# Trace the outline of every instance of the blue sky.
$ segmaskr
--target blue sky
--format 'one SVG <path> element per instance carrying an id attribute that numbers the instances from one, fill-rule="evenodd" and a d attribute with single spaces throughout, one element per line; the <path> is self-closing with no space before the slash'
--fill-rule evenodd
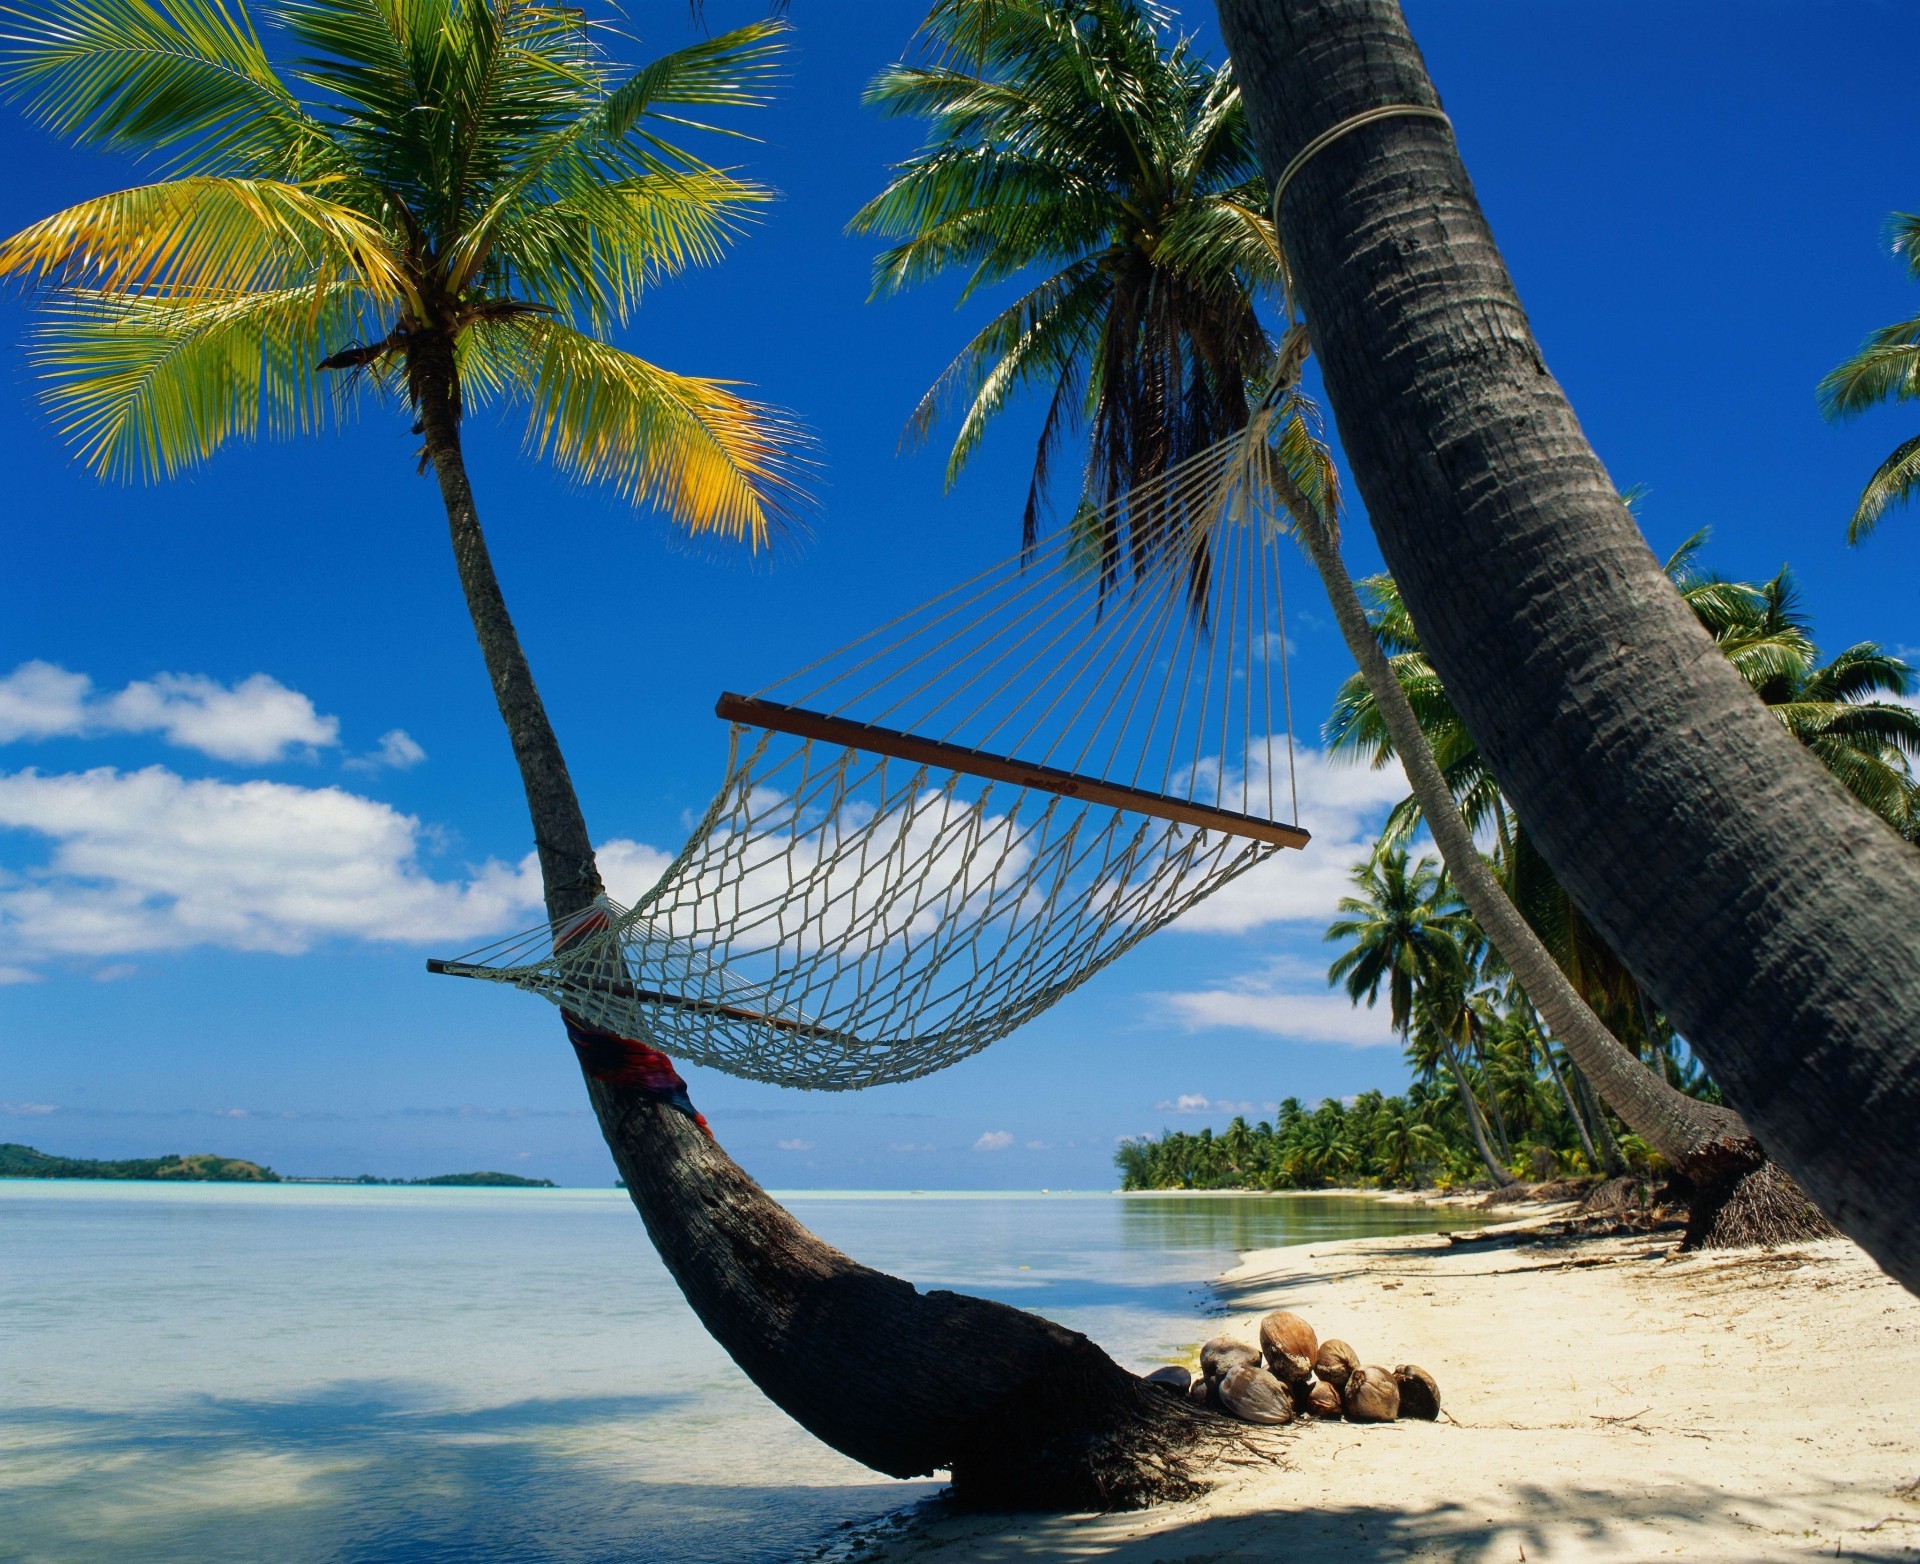
<path id="1" fill-rule="evenodd" d="M 520 866 L 530 844 L 517 783 L 457 593 L 438 505 L 399 416 L 375 414 L 335 439 L 237 450 L 170 488 L 105 488 L 75 466 L 44 424 L 19 353 L 0 386 L 6 568 L 0 591 L 0 1138 L 92 1156 L 210 1149 L 301 1173 L 419 1174 L 485 1165 L 591 1184 L 612 1177 L 559 1027 L 539 1000 L 427 977 L 421 961 L 535 922 Z M 1920 310 L 1881 234 L 1887 212 L 1915 205 L 1913 119 L 1892 67 L 1920 43 L 1920 21 L 1905 3 L 1409 0 L 1408 10 L 1546 354 L 1618 483 L 1646 490 L 1640 516 L 1657 550 L 1709 525 L 1708 565 L 1750 577 L 1793 563 L 1827 649 L 1870 638 L 1920 656 L 1920 517 L 1896 515 L 1857 550 L 1843 527 L 1861 480 L 1913 423 L 1897 409 L 1836 429 L 1819 421 L 1812 387 L 1871 327 Z M 720 688 L 753 689 L 1008 552 L 1016 537 L 1035 412 L 1010 417 L 951 494 L 941 492 L 941 451 L 899 452 L 901 420 L 987 306 L 955 310 L 953 289 L 865 303 L 870 248 L 842 226 L 917 136 L 860 108 L 861 83 L 904 49 L 920 10 L 913 3 L 796 0 L 790 77 L 744 157 L 784 198 L 721 268 L 659 289 L 623 340 L 671 368 L 743 378 L 800 415 L 821 443 L 820 511 L 810 545 L 770 571 L 675 552 L 658 524 L 519 461 L 517 428 L 479 421 L 468 455 L 499 567 L 597 835 L 631 863 L 676 847 L 724 768 L 725 734 L 710 708 Z M 1348 1013 L 1325 992 L 1322 929 L 1343 868 L 1394 790 L 1308 759 L 1302 811 L 1317 850 L 1272 869 L 1238 928 L 1166 932 L 1024 1031 L 944 1074 L 853 1096 L 806 1095 L 689 1070 L 695 1097 L 744 1164 L 775 1187 L 1108 1187 L 1115 1137 L 1404 1080 L 1382 1016 Z M 113 160 L 64 148 L 0 113 L 0 228 L 142 176 Z M 1309 575 L 1288 561 L 1296 704 L 1307 741 L 1349 665 Z M 689 38 L 681 0 L 641 0 L 635 58 Z M 1378 563 L 1358 516 L 1348 540 L 1356 574 Z M 714 28 L 758 14 L 758 6 L 709 0 Z M 17 344 L 27 316 L 7 298 L 0 333 Z"/>

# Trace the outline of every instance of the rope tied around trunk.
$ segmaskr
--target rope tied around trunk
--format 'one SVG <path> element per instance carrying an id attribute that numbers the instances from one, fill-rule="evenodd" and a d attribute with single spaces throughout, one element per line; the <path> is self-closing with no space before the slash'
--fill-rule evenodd
<path id="1" fill-rule="evenodd" d="M 1276 236 L 1279 230 L 1281 204 L 1292 183 L 1309 162 L 1323 150 L 1348 134 L 1367 125 L 1398 117 L 1420 117 L 1436 119 L 1451 127 L 1450 117 L 1437 106 L 1414 104 L 1388 104 L 1375 106 L 1352 115 L 1313 137 L 1290 159 L 1275 182 L 1270 209 Z M 1290 267 L 1282 250 L 1281 263 L 1287 306 L 1291 317 L 1294 310 L 1294 290 Z"/>

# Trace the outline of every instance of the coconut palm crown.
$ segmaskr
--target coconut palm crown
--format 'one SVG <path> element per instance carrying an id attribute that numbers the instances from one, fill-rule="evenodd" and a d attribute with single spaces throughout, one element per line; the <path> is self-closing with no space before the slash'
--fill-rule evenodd
<path id="1" fill-rule="evenodd" d="M 951 483 L 977 448 L 988 424 L 1022 391 L 1037 390 L 1047 399 L 1022 526 L 1028 546 L 1036 537 L 1052 464 L 1069 434 L 1090 433 L 1077 516 L 1090 517 L 1183 458 L 1238 430 L 1249 420 L 1249 387 L 1271 368 L 1272 345 L 1253 308 L 1258 292 L 1280 287 L 1283 267 L 1243 107 L 1230 67 L 1210 67 L 1185 39 L 1168 40 L 1169 14 L 1142 0 L 941 0 L 921 28 L 926 58 L 884 70 L 869 87 L 866 100 L 887 114 L 928 120 L 926 143 L 852 219 L 853 230 L 900 239 L 876 259 L 875 294 L 891 293 L 950 272 L 965 276 L 962 298 L 1017 278 L 1025 289 L 976 332 L 914 410 L 908 432 L 923 437 L 950 402 L 964 405 L 946 469 Z"/>
<path id="2" fill-rule="evenodd" d="M 701 125 L 685 112 L 758 102 L 775 61 L 777 22 L 742 28 L 622 72 L 605 52 L 614 35 L 576 10 L 513 0 L 286 0 L 272 11 L 285 45 L 271 58 L 241 0 L 34 0 L 0 22 L 0 87 L 41 125 L 77 143 L 147 155 L 163 165 L 158 181 L 79 203 L 0 242 L 0 274 L 43 285 L 32 355 L 52 417 L 89 466 L 108 477 L 166 479 L 236 439 L 315 432 L 346 410 L 356 390 L 393 388 L 418 407 L 425 375 L 449 379 L 454 412 L 495 401 L 527 410 L 526 444 L 578 480 L 608 483 L 632 503 L 657 505 L 685 528 L 759 545 L 783 524 L 796 497 L 785 422 L 719 381 L 672 374 L 610 343 L 651 281 L 718 256 L 764 191 L 686 152 L 668 137 Z"/>

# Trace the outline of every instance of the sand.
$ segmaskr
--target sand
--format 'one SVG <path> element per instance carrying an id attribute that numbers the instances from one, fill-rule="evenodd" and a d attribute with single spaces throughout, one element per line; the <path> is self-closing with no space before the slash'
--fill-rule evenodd
<path id="1" fill-rule="evenodd" d="M 1219 1282 L 1230 1329 L 1252 1343 L 1260 1314 L 1288 1307 L 1378 1364 L 1419 1363 L 1439 1379 L 1449 1416 L 1438 1423 L 1297 1425 L 1265 1435 L 1279 1460 L 1235 1471 L 1199 1501 L 1115 1516 L 922 1516 L 857 1550 L 858 1559 L 921 1564 L 1112 1560 L 1119 1564 L 1437 1560 L 1449 1561 L 1918 1559 L 1920 1548 L 1920 1305 L 1844 1239 L 1783 1250 L 1677 1256 L 1670 1235 L 1555 1241 L 1536 1218 L 1494 1230 L 1494 1241 L 1455 1244 L 1442 1237 L 1357 1240 L 1256 1252 Z"/>

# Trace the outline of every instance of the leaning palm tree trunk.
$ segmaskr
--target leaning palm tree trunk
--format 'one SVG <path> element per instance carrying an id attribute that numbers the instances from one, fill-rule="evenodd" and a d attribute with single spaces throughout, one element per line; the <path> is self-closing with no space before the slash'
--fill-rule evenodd
<path id="1" fill-rule="evenodd" d="M 822 1441 L 882 1472 L 902 1478 L 950 1470 L 957 1497 L 991 1505 L 1114 1508 L 1196 1491 L 1198 1467 L 1226 1430 L 1221 1420 L 1123 1371 L 1087 1337 L 1011 1307 L 950 1292 L 920 1293 L 909 1283 L 859 1264 L 812 1235 L 751 1179 L 694 1118 L 640 1090 L 588 1075 L 588 1094 L 619 1171 L 661 1257 L 704 1325 L 762 1391 Z M 559 923 L 587 909 L 603 889 L 584 816 L 490 562 L 463 462 L 451 345 L 424 341 L 411 348 L 409 370 L 446 512 L 460 581 L 526 790 L 549 918 Z"/>
<path id="2" fill-rule="evenodd" d="M 1920 1114 L 1920 856 L 1860 807 L 1781 727 L 1712 644 L 1660 569 L 1543 361 L 1447 126 L 1430 117 L 1379 118 L 1323 147 L 1284 192 L 1280 231 L 1347 456 L 1387 562 L 1461 716 L 1561 883 L 1825 1211 L 1911 1288 L 1920 1288 L 1920 1183 L 1911 1174 Z M 1396 0 L 1218 0 L 1264 166 L 1278 172 L 1315 137 L 1373 106 L 1438 102 Z"/>
<path id="3" fill-rule="evenodd" d="M 1377 640 L 1329 525 L 1303 514 L 1296 523 L 1333 607 L 1344 638 L 1373 696 L 1443 860 L 1467 906 L 1534 1006 L 1586 1077 L 1623 1120 L 1688 1178 L 1696 1190 L 1686 1241 L 1692 1245 L 1748 1242 L 1811 1234 L 1826 1228 L 1817 1211 L 1767 1164 L 1762 1150 L 1738 1114 L 1677 1091 L 1633 1056 L 1596 1016 L 1508 896 L 1473 840 L 1410 704 Z"/>

